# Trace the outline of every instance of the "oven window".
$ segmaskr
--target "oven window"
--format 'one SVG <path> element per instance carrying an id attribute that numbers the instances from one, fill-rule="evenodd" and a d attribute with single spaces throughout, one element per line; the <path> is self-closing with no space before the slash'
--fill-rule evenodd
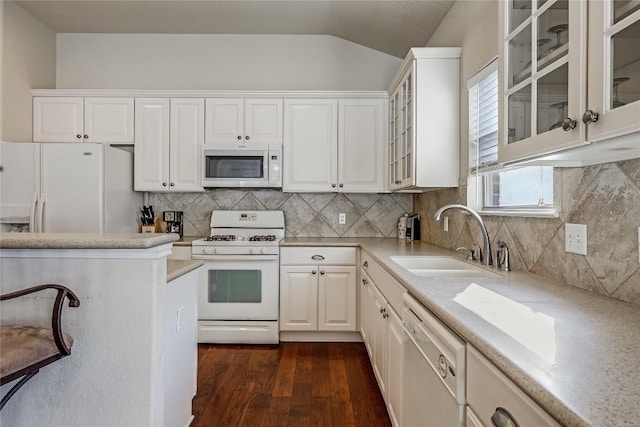
<path id="1" fill-rule="evenodd" d="M 208 270 L 208 302 L 213 303 L 260 303 L 262 300 L 262 270 Z"/>
<path id="2" fill-rule="evenodd" d="M 264 177 L 264 170 L 263 166 L 264 160 L 264 156 L 206 156 L 206 178 L 251 178 L 258 179 Z"/>

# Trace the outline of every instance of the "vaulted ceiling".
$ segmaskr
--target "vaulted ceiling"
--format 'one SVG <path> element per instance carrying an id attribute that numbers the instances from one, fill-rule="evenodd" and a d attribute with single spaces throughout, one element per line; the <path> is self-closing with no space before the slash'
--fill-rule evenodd
<path id="1" fill-rule="evenodd" d="M 400 58 L 404 57 L 410 47 L 424 47 L 452 5 L 454 0 L 420 0 L 404 1 L 366 0 L 235 0 L 231 1 L 205 0 L 81 0 L 69 1 L 47 0 L 15 0 L 14 2 L 57 33 L 132 33 L 227 34 L 306 34 L 335 36 Z"/>

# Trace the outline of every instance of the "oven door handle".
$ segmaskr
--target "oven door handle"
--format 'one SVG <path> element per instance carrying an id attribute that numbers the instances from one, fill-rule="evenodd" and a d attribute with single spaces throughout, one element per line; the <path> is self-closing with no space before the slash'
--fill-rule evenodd
<path id="1" fill-rule="evenodd" d="M 261 261 L 278 261 L 279 257 L 278 255 L 217 255 L 199 255 L 193 254 L 191 258 L 196 260 L 211 261 L 242 261 L 246 262 Z"/>

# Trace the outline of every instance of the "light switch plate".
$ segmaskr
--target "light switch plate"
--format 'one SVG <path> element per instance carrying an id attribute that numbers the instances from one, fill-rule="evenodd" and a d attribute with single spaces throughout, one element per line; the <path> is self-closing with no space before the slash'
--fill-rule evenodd
<path id="1" fill-rule="evenodd" d="M 346 224 L 346 213 L 339 213 L 339 224 Z"/>
<path id="2" fill-rule="evenodd" d="M 565 223 L 565 252 L 575 253 L 582 255 L 587 255 L 587 226 L 584 224 L 575 224 Z"/>

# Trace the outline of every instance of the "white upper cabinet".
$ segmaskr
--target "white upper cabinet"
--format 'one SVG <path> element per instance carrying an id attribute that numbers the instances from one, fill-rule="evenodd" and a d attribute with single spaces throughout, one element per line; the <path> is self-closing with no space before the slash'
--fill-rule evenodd
<path id="1" fill-rule="evenodd" d="M 389 142 L 388 181 L 390 190 L 407 190 L 434 187 L 454 187 L 458 186 L 459 164 L 459 60 L 461 48 L 412 48 L 395 76 L 389 89 Z"/>
<path id="2" fill-rule="evenodd" d="M 386 108 L 386 99 L 285 99 L 283 191 L 302 192 L 381 192 L 385 191 L 384 146 Z"/>
<path id="3" fill-rule="evenodd" d="M 337 191 L 337 99 L 285 99 L 285 122 L 283 152 L 283 192 L 302 192 L 306 191 L 325 192 Z"/>
<path id="4" fill-rule="evenodd" d="M 549 159 L 587 160 L 579 155 L 585 150 L 568 150 L 615 137 L 626 136 L 633 146 L 632 139 L 636 139 L 636 150 L 640 149 L 640 130 L 640 51 L 637 46 L 640 41 L 640 5 L 636 2 L 604 0 L 585 1 L 537 0 L 500 1 L 499 93 L 500 101 L 498 162 L 511 162 L 558 153 Z M 607 145 L 596 144 L 588 150 L 600 150 L 598 156 L 603 161 L 614 160 L 606 153 Z"/>
<path id="5" fill-rule="evenodd" d="M 201 182 L 201 166 L 202 147 L 204 143 L 204 100 L 195 98 L 183 99 L 153 98 L 137 98 L 135 102 L 136 116 L 134 154 L 134 190 L 139 191 L 156 191 L 160 192 L 173 191 L 187 192 L 192 191 L 204 191 Z"/>
<path id="6" fill-rule="evenodd" d="M 134 137 L 134 103 L 133 98 L 121 97 L 33 97 L 33 142 L 87 142 L 110 143 L 133 143 Z"/>
<path id="7" fill-rule="evenodd" d="M 386 175 L 385 160 L 384 154 L 386 107 L 387 101 L 383 99 L 340 99 L 338 103 L 338 175 L 337 180 L 340 191 L 348 192 L 384 192 Z"/>
<path id="8" fill-rule="evenodd" d="M 283 101 L 279 98 L 275 99 L 263 98 L 250 99 L 234 98 L 206 98 L 206 134 L 205 139 L 207 144 L 226 143 L 236 143 L 241 142 L 249 144 L 253 142 L 282 143 L 283 109 Z"/>

